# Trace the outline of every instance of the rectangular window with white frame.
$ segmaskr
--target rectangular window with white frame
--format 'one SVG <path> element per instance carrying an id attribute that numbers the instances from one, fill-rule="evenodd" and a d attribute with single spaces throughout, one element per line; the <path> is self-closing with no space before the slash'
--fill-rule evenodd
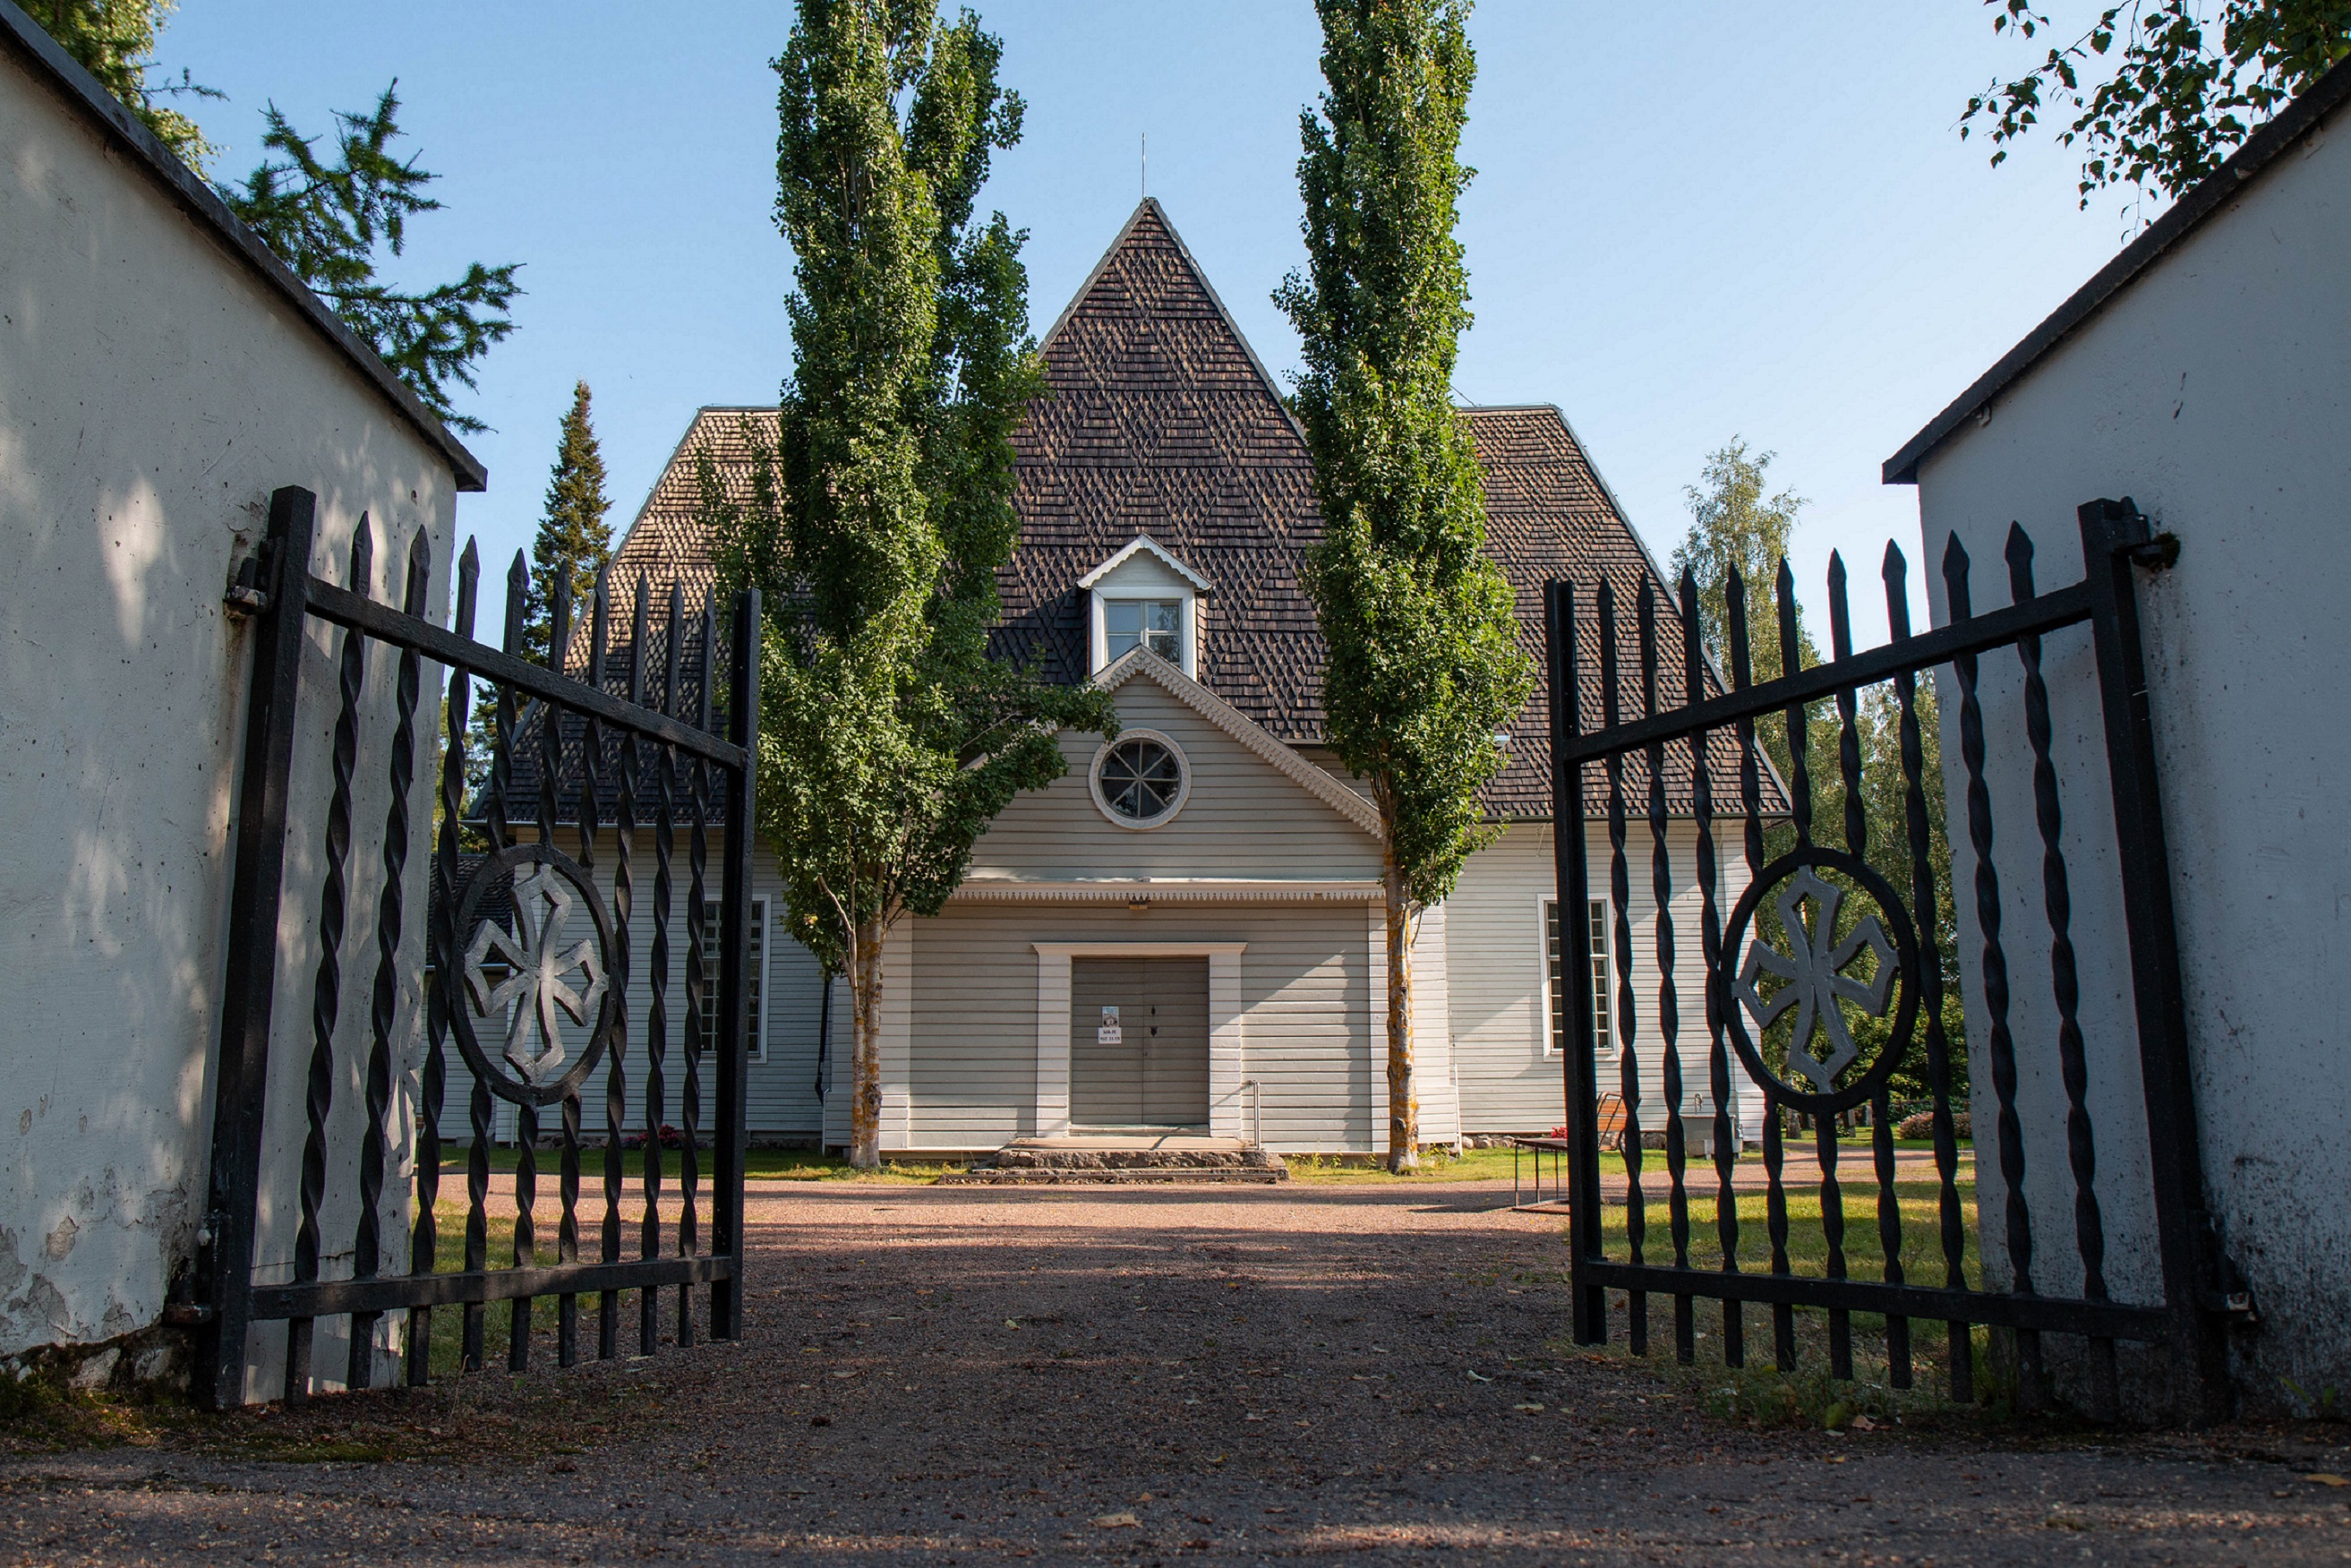
<path id="1" fill-rule="evenodd" d="M 1180 599 L 1105 599 L 1102 605 L 1104 643 L 1107 659 L 1113 662 L 1141 644 L 1160 657 L 1181 667 L 1184 663 L 1184 601 Z"/>
<path id="2" fill-rule="evenodd" d="M 762 896 L 748 900 L 746 996 L 751 1062 L 763 1062 L 768 1059 L 763 1004 L 767 976 L 768 899 Z M 717 1042 L 720 977 L 720 933 L 722 929 L 723 904 L 715 898 L 705 902 L 703 926 L 703 973 L 701 1040 L 705 1054 L 714 1051 Z"/>
<path id="3" fill-rule="evenodd" d="M 1590 962 L 1583 989 L 1591 1013 L 1596 1052 L 1605 1055 L 1615 1050 L 1610 1003 L 1609 907 L 1604 899 L 1587 901 Z M 1541 900 L 1544 947 L 1545 1006 L 1548 1026 L 1545 1054 L 1554 1054 L 1565 1050 L 1569 1037 L 1568 1008 L 1573 988 L 1565 981 L 1566 958 L 1556 899 Z"/>

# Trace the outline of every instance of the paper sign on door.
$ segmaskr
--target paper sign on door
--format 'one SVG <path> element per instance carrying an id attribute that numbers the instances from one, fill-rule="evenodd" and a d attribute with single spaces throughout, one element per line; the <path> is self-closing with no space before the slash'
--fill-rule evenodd
<path id="1" fill-rule="evenodd" d="M 1116 1006 L 1103 1006 L 1101 1010 L 1101 1022 L 1097 1030 L 1097 1044 L 1114 1045 L 1123 1043 L 1123 1032 L 1120 1018 L 1120 1009 Z"/>

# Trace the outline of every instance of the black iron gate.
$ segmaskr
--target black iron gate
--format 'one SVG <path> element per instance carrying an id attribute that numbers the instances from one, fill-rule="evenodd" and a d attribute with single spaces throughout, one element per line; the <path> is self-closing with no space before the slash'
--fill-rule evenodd
<path id="1" fill-rule="evenodd" d="M 237 825 L 209 1197 L 193 1301 L 179 1315 L 200 1327 L 196 1394 L 216 1408 L 243 1402 L 254 1325 L 287 1322 L 284 1396 L 307 1396 L 317 1321 L 349 1317 L 348 1387 L 373 1382 L 382 1319 L 403 1313 L 405 1380 L 429 1381 L 436 1307 L 459 1309 L 458 1364 L 481 1367 L 488 1302 L 509 1301 L 508 1367 L 528 1366 L 535 1298 L 555 1297 L 558 1362 L 579 1357 L 579 1296 L 597 1295 L 598 1354 L 620 1354 L 624 1293 L 637 1291 L 636 1353 L 655 1353 L 668 1289 L 675 1343 L 695 1340 L 695 1291 L 706 1286 L 710 1337 L 740 1336 L 748 907 L 759 609 L 757 593 L 741 595 L 723 627 L 708 605 L 689 618 L 674 584 L 658 618 L 639 581 L 625 647 L 614 644 L 609 585 L 600 577 L 583 649 L 575 649 L 569 582 L 550 584 L 552 632 L 545 668 L 524 658 L 526 570 L 518 554 L 508 580 L 503 649 L 471 640 L 479 567 L 471 543 L 459 565 L 453 632 L 425 621 L 429 568 L 419 533 L 398 610 L 370 599 L 371 534 L 362 517 L 350 545 L 348 588 L 311 575 L 315 498 L 291 487 L 273 496 L 266 544 L 232 598 L 254 615 L 255 656 Z M 289 1281 L 256 1282 L 265 1120 L 301 661 L 311 618 L 335 624 L 340 696 L 323 829 L 303 1133 Z M 449 670 L 423 986 L 401 940 L 423 660 Z M 363 1061 L 345 1061 L 343 926 L 372 869 L 376 910 Z M 451 1043 L 470 1074 L 462 1237 L 443 1238 L 439 1204 Z M 583 1093 L 603 1068 L 601 1230 L 582 1248 Z M 513 1105 L 513 1239 L 492 1251 L 493 1137 L 500 1098 Z M 391 733 L 361 733 L 368 642 L 397 649 Z M 353 784 L 374 768 L 391 786 L 377 855 L 353 856 Z M 408 1235 L 385 1234 L 383 1197 L 402 1133 L 413 1133 L 414 1191 Z M 322 1279 L 322 1226 L 332 1197 L 358 1198 L 348 1273 Z M 558 1231 L 551 1250 L 538 1234 L 538 1147 L 553 1109 Z M 361 1083 L 365 1123 L 356 1141 L 329 1134 L 337 1083 Z M 402 998 L 423 996 L 423 1051 L 413 1080 L 404 1073 Z M 640 832 L 650 828 L 653 879 L 649 910 L 633 908 Z M 484 685 L 489 756 L 468 758 L 475 683 Z M 673 852 L 682 830 L 688 856 L 681 932 L 674 932 Z M 705 894 L 712 831 L 720 832 L 719 898 Z M 674 1043 L 681 1060 L 674 1126 L 666 1076 Z M 641 969 L 631 948 L 644 924 L 651 940 Z M 705 1074 L 715 1074 L 715 1107 L 705 1117 Z M 631 1065 L 642 1071 L 630 1125 Z"/>
<path id="2" fill-rule="evenodd" d="M 1705 664 L 1698 591 L 1686 573 L 1674 606 L 1646 576 L 1627 606 L 1605 579 L 1582 605 L 1574 584 L 1552 583 L 1548 601 L 1557 879 L 1563 910 L 1584 907 L 1587 800 L 1601 797 L 1610 846 L 1603 915 L 1613 919 L 1616 1083 L 1633 1125 L 1662 1143 L 1662 1185 L 1637 1135 L 1624 1139 L 1623 1250 L 1611 1255 L 1596 1118 L 1600 1072 L 1593 1008 L 1573 1007 L 1565 1068 L 1570 1133 L 1573 1334 L 1579 1343 L 1605 1343 L 1609 1290 L 1626 1292 L 1630 1349 L 1647 1354 L 1649 1295 L 1670 1297 L 1677 1359 L 1694 1360 L 1695 1298 L 1719 1299 L 1726 1364 L 1745 1363 L 1745 1303 L 1769 1307 L 1778 1366 L 1797 1367 L 1796 1311 L 1825 1312 L 1830 1375 L 1853 1377 L 1852 1314 L 1883 1314 L 1890 1382 L 1911 1384 L 1910 1320 L 1946 1323 L 1952 1396 L 1972 1396 L 1972 1323 L 2014 1332 L 2021 1392 L 2035 1396 L 2044 1333 L 2084 1335 L 2093 1396 L 2112 1396 L 2116 1340 L 2168 1345 L 2177 1403 L 2190 1418 L 2216 1414 L 2226 1401 L 2220 1266 L 2203 1198 L 2167 862 L 2132 572 L 2160 553 L 2126 500 L 2080 507 L 2085 580 L 2040 593 L 2022 528 L 2008 535 L 2009 608 L 1973 612 L 1968 559 L 1954 537 L 1943 564 L 1949 623 L 1912 635 L 1902 555 L 1889 544 L 1885 570 L 1891 642 L 1857 654 L 1851 649 L 1843 563 L 1831 560 L 1832 658 L 1803 668 L 1787 567 L 1776 585 L 1782 677 L 1752 682 L 1744 584 L 1728 582 L 1729 689 Z M 2042 637 L 2085 622 L 2092 630 L 2120 885 L 2091 890 L 2123 905 L 2162 1299 L 2120 1302 L 2108 1292 L 2092 1122 Z M 1973 1140 L 2005 1189 L 2001 1237 L 2012 1279 L 1997 1290 L 1970 1277 L 1952 1066 L 1968 1043 L 1946 1037 L 1942 970 L 1930 950 L 1937 906 L 1927 793 L 1943 781 L 1923 774 L 1917 674 L 1948 665 L 1954 679 L 1995 1122 Z M 2004 935 L 1985 762 L 1993 741 L 2029 746 L 2056 1024 L 2052 1039 L 2020 1039 L 2011 1024 Z M 2027 1201 L 2017 1062 L 2036 1051 L 2060 1067 L 2080 1295 L 2041 1293 L 2053 1237 L 2039 1234 Z M 1940 1278 L 1907 1278 L 1888 1080 L 1906 1066 L 1926 1081 Z M 1910 886 L 1898 891 L 1869 863 L 1857 716 L 1859 693 L 1890 687 Z M 1766 1100 L 1760 1157 L 1768 1260 L 1740 1258 L 1740 1136 L 1730 1117 L 1735 1061 Z M 1839 1172 L 1840 1126 L 1865 1106 L 1877 1279 L 1855 1278 Z M 1809 1123 L 1825 1263 L 1802 1271 L 1791 1263 L 1788 1144 Z M 1987 737 L 1977 683 L 1984 656 L 2006 651 L 2020 661 L 2025 733 Z M 1646 972 L 1657 988 L 1645 1029 L 1635 992 L 1631 825 L 1646 829 L 1654 917 Z M 1693 828 L 1698 931 L 1675 928 L 1668 783 Z M 1693 1062 L 1675 985 L 1677 945 L 1695 937 L 1704 961 L 1703 1063 Z M 1813 778 L 1833 768 L 1843 786 L 1843 821 L 1815 833 Z M 1593 972 L 1591 922 L 1562 918 L 1567 976 Z M 1836 756 L 1811 754 L 1807 707 L 1834 704 Z M 1748 886 L 1726 912 L 1724 831 L 1736 835 Z M 1782 721 L 1791 766 L 1782 779 L 1759 743 L 1759 721 Z M 1572 695 L 1596 641 L 1598 724 Z M 1663 1111 L 1643 1108 L 1645 1060 L 1659 1081 Z M 1711 1099 L 1711 1120 L 1691 1127 L 1684 1105 Z M 1710 1186 L 1713 1235 L 1691 1234 Z M 1652 1208 L 1663 1201 L 1667 1246 L 1656 1248 Z M 1681 653 L 1660 661 L 1661 621 Z M 1718 782 L 1736 779 L 1732 804 L 1718 808 Z"/>

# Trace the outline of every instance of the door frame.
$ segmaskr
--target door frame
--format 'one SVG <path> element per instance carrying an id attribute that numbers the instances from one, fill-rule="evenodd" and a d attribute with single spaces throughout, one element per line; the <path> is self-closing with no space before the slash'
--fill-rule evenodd
<path id="1" fill-rule="evenodd" d="M 1038 956 L 1038 1040 L 1035 1128 L 1038 1137 L 1062 1137 L 1071 1133 L 1071 960 L 1075 958 L 1205 957 L 1208 963 L 1208 1045 L 1210 1136 L 1239 1138 L 1243 1123 L 1241 1098 L 1243 1055 L 1240 957 L 1249 944 L 1238 942 L 1151 942 L 1069 943 L 1035 942 L 1030 945 Z"/>

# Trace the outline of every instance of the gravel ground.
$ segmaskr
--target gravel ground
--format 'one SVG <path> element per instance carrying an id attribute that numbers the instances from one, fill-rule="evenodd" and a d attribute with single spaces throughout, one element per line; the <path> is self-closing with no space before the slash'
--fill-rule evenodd
<path id="1" fill-rule="evenodd" d="M 16 1453 L 0 1463 L 0 1561 L 29 1563 L 242 1562 L 598 1563 L 639 1559 L 903 1563 L 1412 1560 L 1520 1563 L 2333 1563 L 2351 1560 L 2351 1460 L 2334 1427 L 2242 1427 L 2199 1436 L 2085 1434 L 1953 1421 L 1861 1433 L 1762 1430 L 1709 1418 L 1656 1369 L 1563 1346 L 1561 1219 L 1510 1213 L 1492 1185 L 1139 1190 L 940 1188 L 768 1184 L 753 1201 L 753 1320 L 747 1343 L 527 1376 L 481 1375 L 421 1394 L 371 1393 L 225 1419 L 131 1422 L 117 1447 Z"/>

